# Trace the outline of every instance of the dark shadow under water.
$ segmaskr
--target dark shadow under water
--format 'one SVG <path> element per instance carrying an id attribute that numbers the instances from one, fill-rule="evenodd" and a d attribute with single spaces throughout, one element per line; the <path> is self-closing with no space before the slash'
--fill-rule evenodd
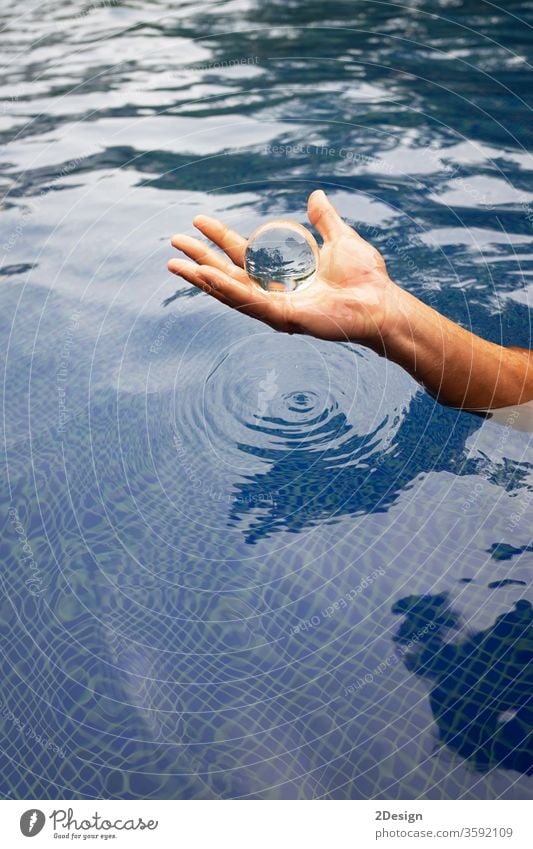
<path id="1" fill-rule="evenodd" d="M 267 471 L 251 475 L 245 482 L 239 481 L 234 484 L 235 497 L 229 515 L 229 523 L 233 528 L 242 522 L 247 542 L 252 544 L 281 530 L 297 533 L 323 521 L 332 522 L 344 515 L 385 512 L 395 503 L 401 492 L 413 485 L 416 478 L 423 473 L 446 471 L 458 475 L 479 474 L 479 460 L 466 458 L 465 442 L 481 425 L 480 417 L 441 406 L 428 395 L 420 394 L 413 399 L 392 443 L 384 450 L 380 447 L 379 428 L 366 435 L 353 434 L 340 443 L 340 438 L 351 429 L 344 413 L 339 412 L 326 421 L 320 430 L 320 441 L 325 450 L 318 452 L 316 440 L 312 445 L 289 431 L 283 421 L 264 417 L 255 425 L 247 425 L 253 430 L 286 438 L 281 447 L 240 444 L 239 450 L 272 462 Z M 512 463 L 509 469 L 494 470 L 487 478 L 508 490 L 524 483 L 525 470 Z M 339 447 L 327 447 L 336 441 Z"/>
<path id="2" fill-rule="evenodd" d="M 405 666 L 417 675 L 434 682 L 430 695 L 430 706 L 438 728 L 439 740 L 480 770 L 499 767 L 513 770 L 529 775 L 533 774 L 533 638 L 531 631 L 533 620 L 533 607 L 526 599 L 517 601 L 513 609 L 497 618 L 492 626 L 456 642 L 449 641 L 459 626 L 459 618 L 451 609 L 447 594 L 421 596 L 413 595 L 400 600 L 393 605 L 392 612 L 406 616 L 394 639 L 401 646 L 409 648 L 404 655 Z"/>

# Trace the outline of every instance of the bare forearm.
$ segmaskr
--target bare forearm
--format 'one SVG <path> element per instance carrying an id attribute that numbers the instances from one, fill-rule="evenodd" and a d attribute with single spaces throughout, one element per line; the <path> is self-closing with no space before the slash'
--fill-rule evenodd
<path id="1" fill-rule="evenodd" d="M 399 287 L 395 287 L 393 303 L 394 313 L 390 318 L 381 353 L 402 366 L 443 404 L 475 410 L 489 409 L 516 405 L 533 399 L 533 355 L 526 349 L 503 347 L 484 340 L 446 318 Z"/>

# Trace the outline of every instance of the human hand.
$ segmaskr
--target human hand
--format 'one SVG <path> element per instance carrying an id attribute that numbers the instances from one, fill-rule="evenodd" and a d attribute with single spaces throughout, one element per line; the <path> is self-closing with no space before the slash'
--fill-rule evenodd
<path id="1" fill-rule="evenodd" d="M 389 277 L 381 254 L 342 220 L 323 191 L 317 190 L 308 199 L 308 218 L 323 238 L 317 274 L 312 284 L 304 289 L 282 294 L 264 292 L 244 271 L 244 256 L 247 240 L 216 219 L 201 215 L 193 219 L 194 226 L 226 253 L 227 259 L 199 240 L 184 234 L 178 234 L 172 238 L 172 245 L 187 255 L 190 260 L 174 259 L 168 263 L 169 270 L 197 286 L 225 304 L 264 322 L 279 331 L 308 334 L 322 339 L 360 342 L 376 350 L 382 351 L 384 335 L 392 321 L 399 289 Z"/>

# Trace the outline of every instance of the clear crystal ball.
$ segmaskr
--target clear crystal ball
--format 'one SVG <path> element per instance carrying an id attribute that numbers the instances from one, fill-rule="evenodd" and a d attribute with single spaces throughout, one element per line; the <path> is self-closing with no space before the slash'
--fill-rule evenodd
<path id="1" fill-rule="evenodd" d="M 265 290 L 271 292 L 291 292 L 309 285 L 313 280 L 317 269 L 319 252 L 317 244 L 311 233 L 303 226 L 291 221 L 277 220 L 261 226 L 253 232 L 249 239 L 245 252 L 245 267 L 247 274 Z"/>

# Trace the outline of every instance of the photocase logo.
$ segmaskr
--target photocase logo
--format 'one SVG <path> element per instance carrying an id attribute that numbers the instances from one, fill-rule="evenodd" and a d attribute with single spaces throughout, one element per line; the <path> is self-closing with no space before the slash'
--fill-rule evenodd
<path id="1" fill-rule="evenodd" d="M 44 826 L 46 819 L 44 813 L 37 809 L 31 809 L 22 814 L 20 821 L 20 829 L 23 835 L 27 837 L 33 837 L 40 833 Z"/>

